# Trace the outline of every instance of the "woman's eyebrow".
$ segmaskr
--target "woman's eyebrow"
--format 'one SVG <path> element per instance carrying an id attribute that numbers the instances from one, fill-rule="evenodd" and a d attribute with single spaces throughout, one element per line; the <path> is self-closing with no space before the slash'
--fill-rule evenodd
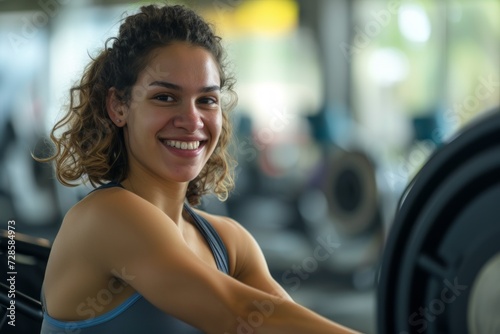
<path id="1" fill-rule="evenodd" d="M 154 81 L 150 83 L 149 86 L 158 86 L 175 90 L 182 91 L 182 87 L 178 85 L 169 82 L 163 81 Z"/>
<path id="2" fill-rule="evenodd" d="M 149 84 L 149 86 L 158 86 L 175 90 L 179 91 L 183 90 L 181 86 L 169 82 L 163 81 L 154 81 Z M 220 87 L 217 85 L 212 85 L 210 86 L 202 87 L 199 91 L 203 93 L 211 92 L 216 91 L 220 91 Z"/>
<path id="3" fill-rule="evenodd" d="M 217 85 L 211 85 L 213 86 L 202 87 L 204 88 L 200 89 L 200 92 L 206 93 L 216 91 L 220 91 L 220 87 Z"/>

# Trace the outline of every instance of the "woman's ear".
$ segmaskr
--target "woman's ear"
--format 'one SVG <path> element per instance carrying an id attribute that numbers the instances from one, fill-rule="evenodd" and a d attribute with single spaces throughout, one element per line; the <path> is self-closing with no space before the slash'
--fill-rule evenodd
<path id="1" fill-rule="evenodd" d="M 107 112 L 111 120 L 115 125 L 119 127 L 123 127 L 126 123 L 126 105 L 121 101 L 117 95 L 116 88 L 112 87 L 108 91 L 106 102 L 106 106 Z"/>

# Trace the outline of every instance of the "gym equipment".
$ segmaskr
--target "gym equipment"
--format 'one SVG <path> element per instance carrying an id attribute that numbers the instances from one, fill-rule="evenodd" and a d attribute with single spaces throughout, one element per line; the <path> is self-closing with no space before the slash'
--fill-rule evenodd
<path id="1" fill-rule="evenodd" d="M 380 221 L 380 217 L 377 188 L 375 173 L 375 167 L 373 163 L 366 154 L 357 151 L 349 152 L 338 149 L 331 157 L 331 161 L 327 173 L 327 179 L 323 186 L 325 194 L 327 195 L 328 205 L 331 215 L 341 231 L 349 235 L 353 235 L 360 234 L 367 231 L 375 225 L 379 225 Z"/>
<path id="2" fill-rule="evenodd" d="M 337 282 L 341 277 L 357 289 L 372 288 L 375 282 L 374 274 L 378 266 L 384 240 L 383 217 L 377 185 L 375 166 L 369 156 L 360 150 L 353 150 L 347 151 L 339 147 L 325 149 L 324 158 L 318 166 L 306 188 L 302 190 L 297 202 L 297 207 L 305 226 L 305 233 L 314 244 L 319 236 L 329 236 L 340 246 L 321 265 L 336 276 Z"/>
<path id="3" fill-rule="evenodd" d="M 46 266 L 50 251 L 51 244 L 48 240 L 37 238 L 18 232 L 15 235 L 15 271 L 17 272 L 14 286 L 9 285 L 7 271 L 7 254 L 9 237 L 7 230 L 0 230 L 0 259 L 3 269 L 0 275 L 0 331 L 2 334 L 35 333 L 39 333 L 41 326 L 43 315 L 40 300 L 40 293 Z M 7 323 L 12 319 L 8 317 L 10 313 L 9 308 L 11 300 L 15 300 L 15 327 Z M 15 291 L 15 298 L 12 298 L 12 291 Z"/>
<path id="4" fill-rule="evenodd" d="M 379 334 L 440 333 L 500 333 L 500 289 L 498 285 L 500 281 L 500 108 L 495 108 L 467 126 L 456 136 L 436 151 L 412 181 L 403 195 L 386 243 L 380 269 L 377 296 L 377 329 Z"/>

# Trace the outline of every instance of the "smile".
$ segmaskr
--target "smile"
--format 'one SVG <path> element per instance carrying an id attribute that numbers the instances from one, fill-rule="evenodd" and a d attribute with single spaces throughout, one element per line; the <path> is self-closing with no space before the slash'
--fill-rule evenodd
<path id="1" fill-rule="evenodd" d="M 187 142 L 171 140 L 167 140 L 165 141 L 164 141 L 168 146 L 173 147 L 178 149 L 187 150 L 193 150 L 197 149 L 200 145 L 200 141 L 195 141 Z"/>

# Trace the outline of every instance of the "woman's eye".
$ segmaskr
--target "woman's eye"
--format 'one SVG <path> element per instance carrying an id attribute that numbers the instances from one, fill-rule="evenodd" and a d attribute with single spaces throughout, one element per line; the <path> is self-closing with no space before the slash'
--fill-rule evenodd
<path id="1" fill-rule="evenodd" d="M 218 102 L 216 98 L 210 97 L 203 97 L 205 98 L 200 98 L 199 101 L 200 103 L 204 104 L 213 105 L 218 103 L 216 102 Z"/>
<path id="2" fill-rule="evenodd" d="M 163 94 L 159 95 L 157 95 L 153 98 L 156 100 L 164 102 L 172 102 L 174 100 L 172 96 Z"/>

